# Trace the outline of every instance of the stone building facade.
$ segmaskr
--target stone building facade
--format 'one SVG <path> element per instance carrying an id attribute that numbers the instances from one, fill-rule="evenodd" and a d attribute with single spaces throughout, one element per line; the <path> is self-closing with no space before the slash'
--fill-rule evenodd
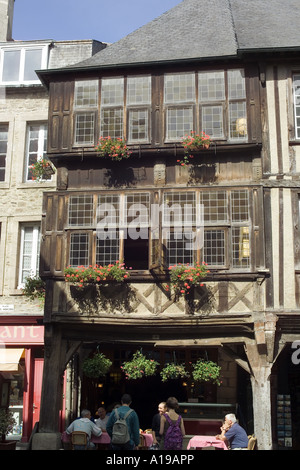
<path id="1" fill-rule="evenodd" d="M 35 363 L 42 363 L 43 353 L 43 303 L 38 300 L 29 300 L 22 294 L 26 277 L 39 277 L 39 253 L 42 213 L 42 200 L 44 192 L 56 188 L 56 174 L 40 182 L 32 180 L 29 166 L 46 155 L 48 104 L 48 94 L 35 73 L 34 69 L 65 66 L 75 63 L 79 57 L 83 60 L 102 49 L 105 45 L 94 40 L 78 41 L 12 41 L 12 30 L 14 1 L 6 0 L 0 2 L 0 169 L 0 326 L 1 330 L 0 339 L 3 355 L 1 362 L 0 388 L 6 391 L 1 406 L 9 405 L 16 415 L 18 426 L 14 433 L 22 436 L 25 441 L 29 439 L 34 422 L 38 420 L 39 402 L 33 416 L 31 411 L 34 391 L 33 387 Z M 34 339 L 28 340 L 22 335 L 18 338 L 9 335 L 15 326 L 27 327 L 31 325 L 41 331 L 37 345 Z M 15 371 L 10 371 L 5 358 L 5 350 L 20 350 Z M 13 385 L 19 387 L 19 396 L 11 403 L 9 396 Z M 42 369 L 37 365 L 38 385 L 40 395 Z M 24 399 L 24 384 L 26 380 L 30 383 L 30 390 Z M 22 372 L 18 369 L 21 363 Z"/>

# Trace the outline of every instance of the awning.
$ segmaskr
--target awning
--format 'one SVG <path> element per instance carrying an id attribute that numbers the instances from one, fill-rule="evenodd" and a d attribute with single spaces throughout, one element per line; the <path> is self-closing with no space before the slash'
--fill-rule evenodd
<path id="1" fill-rule="evenodd" d="M 19 362 L 24 351 L 24 349 L 16 349 L 0 348 L 0 372 L 18 372 L 19 370 Z"/>

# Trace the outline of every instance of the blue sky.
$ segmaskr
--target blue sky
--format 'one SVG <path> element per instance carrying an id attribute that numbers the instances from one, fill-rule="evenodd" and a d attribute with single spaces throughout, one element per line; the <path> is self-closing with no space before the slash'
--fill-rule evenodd
<path id="1" fill-rule="evenodd" d="M 130 33 L 152 20 L 181 2 L 181 0 L 45 0 L 15 0 L 13 27 L 13 40 L 31 40 L 46 39 L 61 40 L 84 39 L 93 39 L 105 42 L 115 42 Z"/>

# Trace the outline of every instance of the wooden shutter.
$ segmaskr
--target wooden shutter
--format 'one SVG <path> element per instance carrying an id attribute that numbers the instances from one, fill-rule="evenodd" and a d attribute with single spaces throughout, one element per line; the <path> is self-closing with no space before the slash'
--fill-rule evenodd
<path id="1" fill-rule="evenodd" d="M 72 149 L 73 135 L 73 113 L 72 108 L 73 104 L 74 82 L 52 82 L 50 85 L 49 114 L 49 128 L 48 149 L 48 153 L 53 153 L 70 151 Z"/>

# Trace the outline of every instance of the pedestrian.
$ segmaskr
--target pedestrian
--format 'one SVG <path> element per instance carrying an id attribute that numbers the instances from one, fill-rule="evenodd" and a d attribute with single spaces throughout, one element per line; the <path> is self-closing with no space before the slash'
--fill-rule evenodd
<path id="1" fill-rule="evenodd" d="M 185 430 L 183 420 L 181 416 L 177 413 L 178 407 L 179 409 L 178 400 L 174 397 L 169 397 L 166 402 L 167 412 L 161 415 L 160 434 L 162 436 L 163 442 L 162 448 L 165 450 L 182 450 L 183 438 L 185 434 Z"/>
<path id="2" fill-rule="evenodd" d="M 215 437 L 220 440 L 227 441 L 230 449 L 235 450 L 247 449 L 248 445 L 248 437 L 246 432 L 238 423 L 235 414 L 229 414 L 225 416 L 224 423 L 221 428 L 221 434 Z"/>
<path id="3" fill-rule="evenodd" d="M 132 409 L 130 407 L 132 400 L 130 394 L 124 394 L 121 399 L 121 406 L 117 408 L 114 408 L 109 417 L 106 427 L 107 432 L 111 439 L 111 446 L 112 450 L 134 450 L 138 447 L 140 440 L 140 432 L 139 419 L 137 413 Z M 125 419 L 129 435 L 128 437 L 128 441 L 121 444 L 114 443 L 114 424 L 120 419 L 118 418 Z"/>
<path id="4" fill-rule="evenodd" d="M 99 436 L 102 434 L 102 430 L 94 424 L 91 420 L 91 413 L 88 409 L 83 409 L 81 413 L 81 417 L 74 420 L 69 426 L 66 430 L 66 434 L 72 434 L 72 432 L 77 431 L 85 432 L 87 435 L 88 445 L 86 446 L 90 449 L 96 447 L 91 441 L 91 435 Z M 83 450 L 78 447 L 83 447 L 77 445 L 78 449 L 77 449 L 75 445 L 75 450 L 81 450 Z"/>
<path id="5" fill-rule="evenodd" d="M 154 449 L 158 449 L 160 448 L 161 438 L 160 433 L 159 435 L 160 427 L 161 415 L 167 411 L 166 404 L 166 402 L 160 402 L 158 406 L 158 413 L 154 415 L 152 422 L 152 429 L 153 443 L 151 447 L 153 446 Z"/>

